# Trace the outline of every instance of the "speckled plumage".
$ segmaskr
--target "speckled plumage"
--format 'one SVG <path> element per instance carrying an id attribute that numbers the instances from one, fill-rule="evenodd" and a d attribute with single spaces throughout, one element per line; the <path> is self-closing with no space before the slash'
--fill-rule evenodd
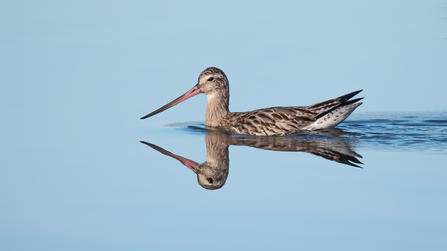
<path id="1" fill-rule="evenodd" d="M 194 172 L 197 176 L 197 181 L 203 188 L 212 190 L 221 188 L 226 182 L 229 172 L 229 145 L 252 147 L 272 151 L 305 152 L 319 156 L 328 160 L 356 167 L 361 167 L 357 164 L 363 164 L 358 158 L 363 158 L 358 154 L 352 150 L 349 141 L 341 141 L 334 138 L 331 140 L 322 140 L 316 137 L 312 138 L 289 136 L 284 137 L 254 136 L 247 136 L 231 135 L 226 132 L 221 132 L 217 130 L 212 130 L 205 135 L 206 153 L 206 161 L 201 164 L 192 160 L 172 153 L 156 145 L 143 141 L 140 142 L 165 155 L 177 160 Z"/>
<path id="2" fill-rule="evenodd" d="M 223 71 L 214 67 L 209 67 L 202 72 L 199 76 L 197 85 L 192 89 L 180 97 L 157 110 L 141 118 L 143 119 L 149 117 L 165 110 L 197 94 L 202 93 L 207 94 L 207 106 L 205 118 L 205 125 L 209 127 L 220 127 L 232 133 L 266 136 L 267 135 L 285 135 L 294 134 L 306 130 L 316 130 L 334 127 L 347 118 L 361 103 L 356 103 L 363 98 L 349 100 L 361 91 L 356 91 L 334 99 L 308 106 L 292 107 L 275 107 L 267 108 L 246 112 L 230 112 L 228 108 L 229 104 L 229 83 L 227 78 Z"/>

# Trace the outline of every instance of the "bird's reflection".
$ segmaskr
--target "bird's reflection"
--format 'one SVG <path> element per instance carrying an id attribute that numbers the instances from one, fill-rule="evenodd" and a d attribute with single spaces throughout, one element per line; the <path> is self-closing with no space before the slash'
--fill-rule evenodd
<path id="1" fill-rule="evenodd" d="M 198 182 L 203 188 L 211 190 L 219 189 L 225 184 L 229 171 L 229 155 L 228 146 L 235 145 L 247 146 L 267 150 L 278 151 L 301 152 L 305 152 L 320 156 L 326 159 L 355 167 L 360 167 L 356 164 L 364 164 L 357 159 L 362 157 L 351 149 L 351 141 L 345 139 L 340 141 L 339 136 L 345 133 L 339 129 L 335 131 L 331 131 L 315 134 L 309 134 L 290 136 L 256 136 L 234 135 L 225 132 L 217 131 L 206 131 L 205 139 L 207 154 L 206 161 L 201 164 L 194 161 L 172 153 L 156 145 L 144 141 L 140 141 L 163 154 L 178 160 L 184 165 L 196 173 Z"/>

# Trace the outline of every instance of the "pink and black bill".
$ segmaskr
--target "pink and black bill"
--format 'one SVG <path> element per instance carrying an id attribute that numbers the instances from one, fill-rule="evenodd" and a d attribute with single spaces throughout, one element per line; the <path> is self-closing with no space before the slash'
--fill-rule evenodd
<path id="1" fill-rule="evenodd" d="M 200 88 L 199 90 L 198 85 L 195 86 L 187 92 L 174 100 L 165 105 L 149 114 L 142 117 L 139 119 L 145 119 L 152 116 L 157 114 L 182 102 L 183 101 L 201 93 Z"/>

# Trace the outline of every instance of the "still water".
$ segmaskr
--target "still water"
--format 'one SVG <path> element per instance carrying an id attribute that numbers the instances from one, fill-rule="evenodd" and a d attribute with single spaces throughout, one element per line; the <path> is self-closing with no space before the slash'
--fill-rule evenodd
<path id="1" fill-rule="evenodd" d="M 447 84 L 446 1 L 224 1 L 101 1 L 53 1 L 50 5 L 39 1 L 0 1 L 0 250 L 370 250 L 447 250 L 447 183 L 446 102 Z M 142 122 L 139 118 L 192 87 L 201 71 L 211 65 L 225 70 L 231 84 L 231 110 L 248 111 L 263 107 L 309 105 L 364 88 L 365 103 L 334 130 L 283 137 L 250 137 L 205 130 L 203 123 L 206 96 L 202 95 Z M 418 113 L 383 113 L 387 111 L 429 111 L 434 109 L 444 112 Z"/>
<path id="2" fill-rule="evenodd" d="M 144 141 L 140 141 L 161 153 L 177 160 L 197 174 L 198 183 L 204 188 L 212 190 L 221 188 L 227 179 L 229 166 L 229 146 L 246 146 L 270 151 L 291 152 L 303 152 L 322 157 L 328 160 L 360 168 L 363 163 L 359 160 L 363 157 L 355 152 L 354 148 L 384 150 L 418 151 L 424 150 L 446 154 L 447 146 L 447 121 L 446 117 L 439 114 L 421 116 L 411 115 L 383 114 L 372 113 L 374 114 L 355 116 L 337 128 L 288 136 L 271 136 L 273 137 L 230 134 L 225 132 L 205 129 L 204 124 L 193 124 L 185 123 L 167 125 L 180 128 L 186 131 L 202 133 L 205 139 L 207 157 L 205 162 L 201 164 L 189 159 L 172 153 L 158 146 Z"/>
<path id="3" fill-rule="evenodd" d="M 176 123 L 161 127 L 114 129 L 115 135 L 109 133 L 105 136 L 94 130 L 72 135 L 67 139 L 57 135 L 47 141 L 22 147 L 15 145 L 5 158 L 14 168 L 2 169 L 0 241 L 5 250 L 194 250 L 286 249 L 323 250 L 445 250 L 447 246 L 447 182 L 447 113 L 380 113 L 354 114 L 337 128 L 331 130 L 283 137 L 259 137 L 229 134 L 205 129 L 202 123 Z"/>

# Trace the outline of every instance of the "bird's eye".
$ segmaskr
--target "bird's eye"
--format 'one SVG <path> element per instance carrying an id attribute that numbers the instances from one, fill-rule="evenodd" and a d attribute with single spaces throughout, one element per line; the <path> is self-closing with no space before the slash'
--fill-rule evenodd
<path id="1" fill-rule="evenodd" d="M 214 77 L 211 77 L 207 80 L 209 81 L 213 81 L 214 79 Z"/>
<path id="2" fill-rule="evenodd" d="M 213 183 L 213 179 L 211 178 L 207 178 L 207 180 L 211 185 Z"/>

